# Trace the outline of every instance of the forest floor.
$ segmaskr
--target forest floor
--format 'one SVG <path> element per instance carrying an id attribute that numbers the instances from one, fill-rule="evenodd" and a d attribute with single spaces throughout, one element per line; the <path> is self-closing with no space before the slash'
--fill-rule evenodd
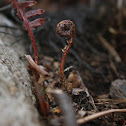
<path id="1" fill-rule="evenodd" d="M 66 40 L 59 37 L 56 33 L 56 27 L 57 23 L 64 19 L 68 19 L 72 20 L 75 24 L 76 28 L 76 33 L 74 42 L 68 54 L 65 65 L 66 70 L 65 74 L 68 85 L 65 92 L 70 96 L 75 113 L 76 118 L 79 119 L 92 114 L 102 111 L 112 109 L 126 109 L 126 52 L 126 25 L 125 21 L 126 17 L 126 8 L 118 9 L 115 5 L 111 4 L 109 5 L 104 3 L 92 8 L 82 5 L 78 5 L 74 7 L 67 7 L 64 9 L 52 11 L 45 12 L 42 16 L 46 19 L 45 24 L 40 27 L 35 29 L 34 34 L 36 39 L 39 56 L 39 64 L 46 68 L 47 71 L 51 74 L 51 78 L 44 78 L 45 87 L 49 87 L 55 89 L 61 89 L 60 84 L 58 72 L 62 55 L 62 50 L 66 44 Z M 67 97 L 63 95 L 66 100 L 65 102 L 60 96 L 60 94 L 57 102 L 49 93 L 46 97 L 48 102 L 50 111 L 49 116 L 45 118 L 47 125 L 61 126 L 64 121 L 62 120 L 64 119 L 68 120 L 62 116 L 61 111 L 65 111 L 63 113 L 65 117 L 67 114 L 71 113 L 71 109 L 67 112 L 64 109 L 68 102 Z M 81 125 L 88 126 L 122 126 L 126 125 L 126 118 L 125 113 L 112 113 L 105 116 L 88 122 Z M 33 56 L 32 46 L 28 43 L 27 46 L 28 53 Z M 35 104 L 39 112 L 40 110 L 39 105 Z M 40 120 L 43 119 L 41 112 L 40 113 Z M 25 32 L 25 37 L 28 38 L 28 37 Z"/>

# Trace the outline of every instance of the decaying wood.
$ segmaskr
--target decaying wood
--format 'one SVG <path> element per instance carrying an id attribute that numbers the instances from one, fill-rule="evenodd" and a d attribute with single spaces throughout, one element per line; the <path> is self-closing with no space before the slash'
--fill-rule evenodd
<path id="1" fill-rule="evenodd" d="M 30 55 L 25 55 L 25 56 L 32 67 L 37 70 L 40 74 L 49 76 L 49 73 L 47 72 L 43 69 L 38 66 L 33 60 Z"/>

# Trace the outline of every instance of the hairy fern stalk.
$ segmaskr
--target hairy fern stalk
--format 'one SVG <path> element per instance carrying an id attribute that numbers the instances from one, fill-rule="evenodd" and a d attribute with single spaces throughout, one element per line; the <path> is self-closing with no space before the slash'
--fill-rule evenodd
<path id="1" fill-rule="evenodd" d="M 27 30 L 32 42 L 34 53 L 35 59 L 35 63 L 38 64 L 38 55 L 36 46 L 35 39 L 33 33 L 31 29 L 33 27 L 37 27 L 42 25 L 43 23 L 44 25 L 45 19 L 43 18 L 36 19 L 32 21 L 27 20 L 31 17 L 35 17 L 34 16 L 43 14 L 44 12 L 44 10 L 43 9 L 39 9 L 26 11 L 27 8 L 31 7 L 37 3 L 36 1 L 28 1 L 18 2 L 18 0 L 8 0 L 8 2 L 12 4 L 13 8 L 15 9 L 17 13 L 16 14 L 19 18 L 19 19 L 23 21 L 23 26 L 25 29 L 26 30 Z"/>

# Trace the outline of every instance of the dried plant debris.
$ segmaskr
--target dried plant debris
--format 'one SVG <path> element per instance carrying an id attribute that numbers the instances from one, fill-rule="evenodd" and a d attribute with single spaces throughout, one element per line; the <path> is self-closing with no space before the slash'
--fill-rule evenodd
<path id="1" fill-rule="evenodd" d="M 80 110 L 81 108 L 81 107 L 85 110 L 93 110 L 93 109 L 97 111 L 97 109 L 95 105 L 92 97 L 88 91 L 88 90 L 84 84 L 80 76 L 78 71 L 76 69 L 72 69 L 72 70 L 69 75 L 68 78 L 68 92 L 71 90 L 73 101 L 73 103 L 74 101 L 76 105 L 77 104 L 76 108 L 78 105 Z"/>
<path id="2" fill-rule="evenodd" d="M 97 109 L 94 103 L 94 101 L 92 97 L 89 93 L 88 90 L 84 84 L 78 72 L 75 68 L 71 67 L 69 68 L 67 68 L 67 70 L 65 70 L 67 86 L 66 91 L 72 99 L 72 105 L 74 108 L 75 113 L 77 118 L 82 117 L 86 116 L 84 115 L 86 114 L 88 115 L 87 111 L 92 111 L 93 113 L 97 111 Z M 50 82 L 48 81 L 45 87 L 46 88 L 45 90 L 47 93 L 47 97 L 49 101 L 50 105 L 51 112 L 54 117 L 54 115 L 56 116 L 57 114 L 61 116 L 61 113 L 59 112 L 63 111 L 64 113 L 63 107 L 64 107 L 66 103 L 62 101 L 65 98 L 60 98 L 60 96 L 56 93 L 58 90 L 57 84 L 58 85 L 60 84 L 60 80 L 59 82 L 54 79 L 53 78 Z M 55 99 L 52 94 L 51 96 L 52 93 L 55 94 L 56 97 L 58 97 L 58 101 L 56 104 Z M 63 94 L 64 93 L 60 93 L 61 97 L 64 97 Z M 66 111 L 64 117 L 65 119 L 65 115 L 69 113 L 71 113 Z M 70 71 L 67 71 L 68 69 Z M 62 104 L 60 103 L 61 101 L 62 103 Z M 59 108 L 58 106 L 59 103 Z"/>
<path id="3" fill-rule="evenodd" d="M 91 120 L 95 119 L 99 117 L 104 116 L 108 114 L 114 113 L 123 112 L 125 113 L 126 111 L 126 109 L 113 109 L 109 110 L 97 113 L 94 114 L 78 120 L 77 121 L 79 124 L 83 124 Z"/>
<path id="4" fill-rule="evenodd" d="M 54 89 L 47 89 L 47 93 L 51 93 L 57 100 L 58 102 L 64 117 L 64 122 L 65 126 L 68 126 L 72 125 L 73 126 L 77 126 L 77 124 L 74 111 L 70 98 L 66 95 L 68 94 L 65 94 L 62 90 Z"/>

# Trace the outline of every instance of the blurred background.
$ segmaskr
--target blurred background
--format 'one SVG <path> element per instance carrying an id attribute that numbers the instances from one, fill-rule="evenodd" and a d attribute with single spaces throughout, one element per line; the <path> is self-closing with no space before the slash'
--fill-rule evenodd
<path id="1" fill-rule="evenodd" d="M 94 6 L 98 4 L 96 3 L 104 3 L 102 4 L 107 3 L 109 4 L 110 3 L 116 4 L 119 8 L 120 7 L 123 5 L 123 8 L 126 4 L 126 1 L 124 0 L 110 0 L 112 1 L 108 0 L 35 0 L 38 2 L 36 6 L 36 7 L 45 9 L 46 10 L 54 10 L 61 9 L 66 7 L 70 7 L 74 6 L 73 7 L 79 4 L 84 5 L 86 5 L 90 7 L 94 7 Z M 7 4 L 7 0 L 0 0 L 0 7 L 1 7 Z M 20 1 L 27 1 L 25 0 L 17 0 Z M 29 1 L 31 0 L 26 0 Z"/>
<path id="2" fill-rule="evenodd" d="M 65 20 L 70 19 L 75 23 L 76 27 L 76 34 L 75 39 L 66 61 L 65 67 L 72 65 L 78 69 L 81 75 L 83 80 L 88 88 L 97 94 L 101 94 L 109 92 L 110 83 L 117 78 L 121 79 L 125 79 L 126 75 L 126 52 L 125 54 L 126 46 L 126 22 L 125 24 L 126 16 L 126 0 L 37 0 L 38 3 L 32 8 L 41 8 L 45 10 L 45 13 L 40 16 L 39 17 L 46 19 L 44 25 L 35 29 L 34 30 L 34 34 L 37 42 L 37 46 L 39 53 L 40 60 L 44 59 L 41 57 L 47 56 L 52 57 L 56 61 L 60 62 L 62 55 L 61 49 L 66 45 L 65 39 L 60 37 L 56 34 L 56 26 L 61 20 Z M 22 22 L 20 22 L 14 14 L 13 8 L 8 8 L 11 10 L 1 11 L 5 14 L 22 28 Z M 0 0 L 0 7 L 7 5 L 6 0 Z M 33 55 L 32 47 L 29 50 L 29 55 Z M 25 32 L 24 33 L 27 39 L 29 38 Z M 51 67 L 51 64 L 47 65 Z M 96 89 L 98 85 L 99 89 Z M 38 18 L 37 16 L 33 18 Z M 42 64 L 44 61 L 41 61 Z M 30 20 L 34 19 L 32 18 Z"/>

